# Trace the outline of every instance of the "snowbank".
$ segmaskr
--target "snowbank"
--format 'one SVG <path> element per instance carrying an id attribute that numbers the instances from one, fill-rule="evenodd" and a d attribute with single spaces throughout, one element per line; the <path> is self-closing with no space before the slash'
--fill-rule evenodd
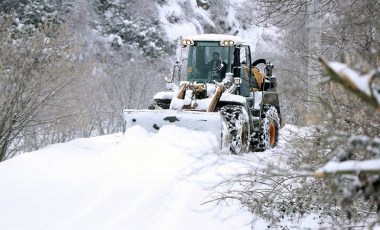
<path id="1" fill-rule="evenodd" d="M 53 145 L 38 151 L 28 153 L 4 162 L 0 163 L 0 203 L 0 229 L 150 229 L 232 229 L 236 226 L 240 229 L 250 228 L 246 225 L 251 215 L 239 215 L 235 218 L 226 218 L 233 213 L 241 214 L 237 206 L 224 214 L 219 214 L 222 207 L 213 208 L 213 204 L 202 205 L 207 199 L 209 185 L 214 184 L 222 179 L 216 173 L 233 172 L 232 168 L 224 168 L 217 164 L 219 156 L 215 151 L 215 142 L 210 141 L 213 137 L 210 133 L 193 131 L 173 126 L 165 126 L 156 134 L 149 133 L 140 127 L 134 127 L 128 130 L 125 135 L 119 134 L 77 140 L 64 144 Z M 212 163 L 211 169 L 205 166 Z M 203 157 L 208 160 L 200 161 Z M 225 217 L 228 221 L 224 222 Z"/>
<path id="2" fill-rule="evenodd" d="M 252 153 L 241 156 L 229 155 L 224 152 L 217 152 L 216 139 L 210 132 L 200 132 L 174 126 L 163 126 L 157 134 L 150 133 L 138 126 L 126 130 L 125 136 L 118 134 L 76 140 L 63 144 L 52 145 L 38 151 L 27 153 L 7 161 L 0 163 L 0 229 L 34 229 L 38 230 L 51 229 L 57 230 L 62 229 L 108 229 L 141 229 L 145 230 L 160 229 L 214 229 L 223 230 L 240 229 L 252 229 L 251 223 L 254 219 L 253 229 L 264 229 L 268 226 L 265 221 L 256 218 L 246 211 L 241 209 L 239 204 L 230 201 L 228 207 L 214 202 L 208 203 L 216 185 L 234 175 L 244 173 L 253 167 L 262 167 L 267 163 L 283 164 L 282 158 L 284 153 L 285 145 L 294 132 L 303 133 L 295 126 L 286 126 L 282 129 L 283 137 L 278 148 L 260 153 Z M 307 218 L 298 226 L 317 226 L 314 221 Z"/>

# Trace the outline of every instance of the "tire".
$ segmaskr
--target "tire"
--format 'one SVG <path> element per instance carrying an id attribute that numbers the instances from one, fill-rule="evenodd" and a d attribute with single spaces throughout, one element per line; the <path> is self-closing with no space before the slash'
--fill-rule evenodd
<path id="1" fill-rule="evenodd" d="M 263 105 L 263 110 L 261 114 L 261 120 L 259 136 L 259 148 L 262 152 L 268 149 L 271 149 L 277 146 L 279 138 L 279 132 L 280 122 L 277 109 L 273 106 L 269 105 Z"/>
<path id="2" fill-rule="evenodd" d="M 250 143 L 250 128 L 248 115 L 244 107 L 235 105 L 228 105 L 221 107 L 219 111 L 221 114 L 223 122 L 223 126 L 222 137 L 223 146 L 229 148 L 232 154 L 240 155 L 242 153 L 249 151 Z"/>

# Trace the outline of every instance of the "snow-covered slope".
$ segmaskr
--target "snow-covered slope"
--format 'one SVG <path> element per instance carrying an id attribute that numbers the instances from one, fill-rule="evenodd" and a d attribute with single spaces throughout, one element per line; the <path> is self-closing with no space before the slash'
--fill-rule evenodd
<path id="1" fill-rule="evenodd" d="M 159 5 L 158 9 L 160 24 L 165 31 L 169 42 L 175 42 L 181 37 L 191 35 L 209 33 L 225 34 L 236 35 L 244 39 L 247 43 L 251 45 L 251 50 L 261 52 L 273 52 L 279 49 L 278 47 L 284 32 L 274 26 L 265 27 L 256 25 L 255 20 L 257 13 L 251 2 L 246 0 L 238 0 L 222 1 L 210 3 L 210 8 L 206 10 L 197 5 L 197 1 L 177 0 L 168 0 L 163 4 Z"/>
<path id="2" fill-rule="evenodd" d="M 218 180 L 212 169 L 205 170 L 206 164 L 218 159 L 216 152 L 217 147 L 216 138 L 208 133 L 194 132 L 173 126 L 164 128 L 157 134 L 153 135 L 138 127 L 128 130 L 124 136 L 118 134 L 87 139 L 78 139 L 68 143 L 49 146 L 39 151 L 24 154 L 0 164 L 0 229 L 168 229 L 230 229 L 234 226 L 240 227 L 247 222 L 230 220 L 226 225 L 217 211 L 210 209 L 210 205 L 201 205 L 206 199 L 208 192 L 207 188 Z M 208 160 L 204 163 L 198 159 L 204 156 Z M 227 170 L 223 167 L 217 172 L 222 174 Z M 215 169 L 220 167 L 214 164 Z"/>
<path id="3" fill-rule="evenodd" d="M 134 127 L 128 130 L 125 135 L 117 134 L 86 139 L 79 139 L 63 144 L 52 145 L 38 151 L 24 154 L 0 164 L 0 229 L 207 229 L 251 229 L 250 223 L 254 219 L 248 212 L 239 209 L 238 203 L 227 207 L 213 203 L 202 204 L 208 201 L 215 185 L 234 174 L 245 172 L 248 166 L 262 164 L 263 158 L 268 162 L 280 157 L 293 130 L 300 131 L 292 126 L 286 126 L 282 131 L 284 136 L 278 148 L 261 153 L 253 153 L 242 156 L 232 156 L 218 151 L 218 144 L 215 136 L 207 132 L 199 132 L 173 126 L 165 126 L 156 134 L 148 133 L 140 127 Z M 260 220 L 255 222 L 255 229 L 266 228 L 266 223 Z"/>
<path id="4" fill-rule="evenodd" d="M 247 165 L 261 164 L 258 159 L 270 160 L 281 155 L 286 142 L 282 141 L 279 148 L 261 153 L 253 153 L 242 156 L 233 156 L 218 152 L 217 138 L 210 133 L 194 131 L 174 126 L 165 126 L 156 134 L 149 133 L 140 127 L 134 127 L 128 130 L 125 135 L 119 134 L 76 140 L 63 144 L 51 145 L 41 150 L 24 154 L 7 161 L 0 163 L 0 229 L 55 229 L 227 229 L 251 229 L 252 216 L 246 211 L 239 209 L 238 203 L 227 207 L 213 203 L 202 204 L 208 201 L 215 185 L 234 174 L 245 172 Z M 288 139 L 293 126 L 286 126 L 282 131 L 286 136 L 283 140 Z M 267 227 L 264 221 L 255 221 L 255 230 Z"/>

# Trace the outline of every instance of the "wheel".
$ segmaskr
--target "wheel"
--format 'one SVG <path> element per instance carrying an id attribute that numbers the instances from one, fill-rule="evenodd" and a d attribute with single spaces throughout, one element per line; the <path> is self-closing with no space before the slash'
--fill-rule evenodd
<path id="1" fill-rule="evenodd" d="M 278 114 L 277 109 L 273 106 L 269 105 L 265 105 L 264 104 L 263 109 L 261 116 L 261 122 L 259 136 L 259 149 L 263 151 L 273 148 L 278 145 L 279 135 L 279 125 L 280 123 Z"/>
<path id="2" fill-rule="evenodd" d="M 222 117 L 224 129 L 222 134 L 223 138 L 222 139 L 224 147 L 228 147 L 232 154 L 240 154 L 244 152 L 248 152 L 250 144 L 250 131 L 249 120 L 248 115 L 244 107 L 235 105 L 228 105 L 221 107 L 219 111 Z"/>

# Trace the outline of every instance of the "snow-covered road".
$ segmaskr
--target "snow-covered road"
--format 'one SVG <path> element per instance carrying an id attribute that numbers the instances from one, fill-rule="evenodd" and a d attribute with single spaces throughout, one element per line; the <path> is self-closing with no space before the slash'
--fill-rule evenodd
<path id="1" fill-rule="evenodd" d="M 247 154 L 243 156 L 232 156 L 219 151 L 216 137 L 207 132 L 199 132 L 173 126 L 165 126 L 156 134 L 148 133 L 140 127 L 133 127 L 124 134 L 117 134 L 77 140 L 62 144 L 51 145 L 41 150 L 24 154 L 10 160 L 0 163 L 0 229 L 52 229 L 56 230 L 63 229 L 189 229 L 251 229 L 252 216 L 246 211 L 239 209 L 238 204 L 227 207 L 213 203 L 202 204 L 210 199 L 211 188 L 231 175 L 245 170 L 246 164 L 260 158 L 271 157 L 281 152 L 276 149 L 262 153 Z M 255 230 L 267 227 L 265 221 L 255 221 Z M 292 127 L 284 128 L 282 133 L 287 133 Z"/>

